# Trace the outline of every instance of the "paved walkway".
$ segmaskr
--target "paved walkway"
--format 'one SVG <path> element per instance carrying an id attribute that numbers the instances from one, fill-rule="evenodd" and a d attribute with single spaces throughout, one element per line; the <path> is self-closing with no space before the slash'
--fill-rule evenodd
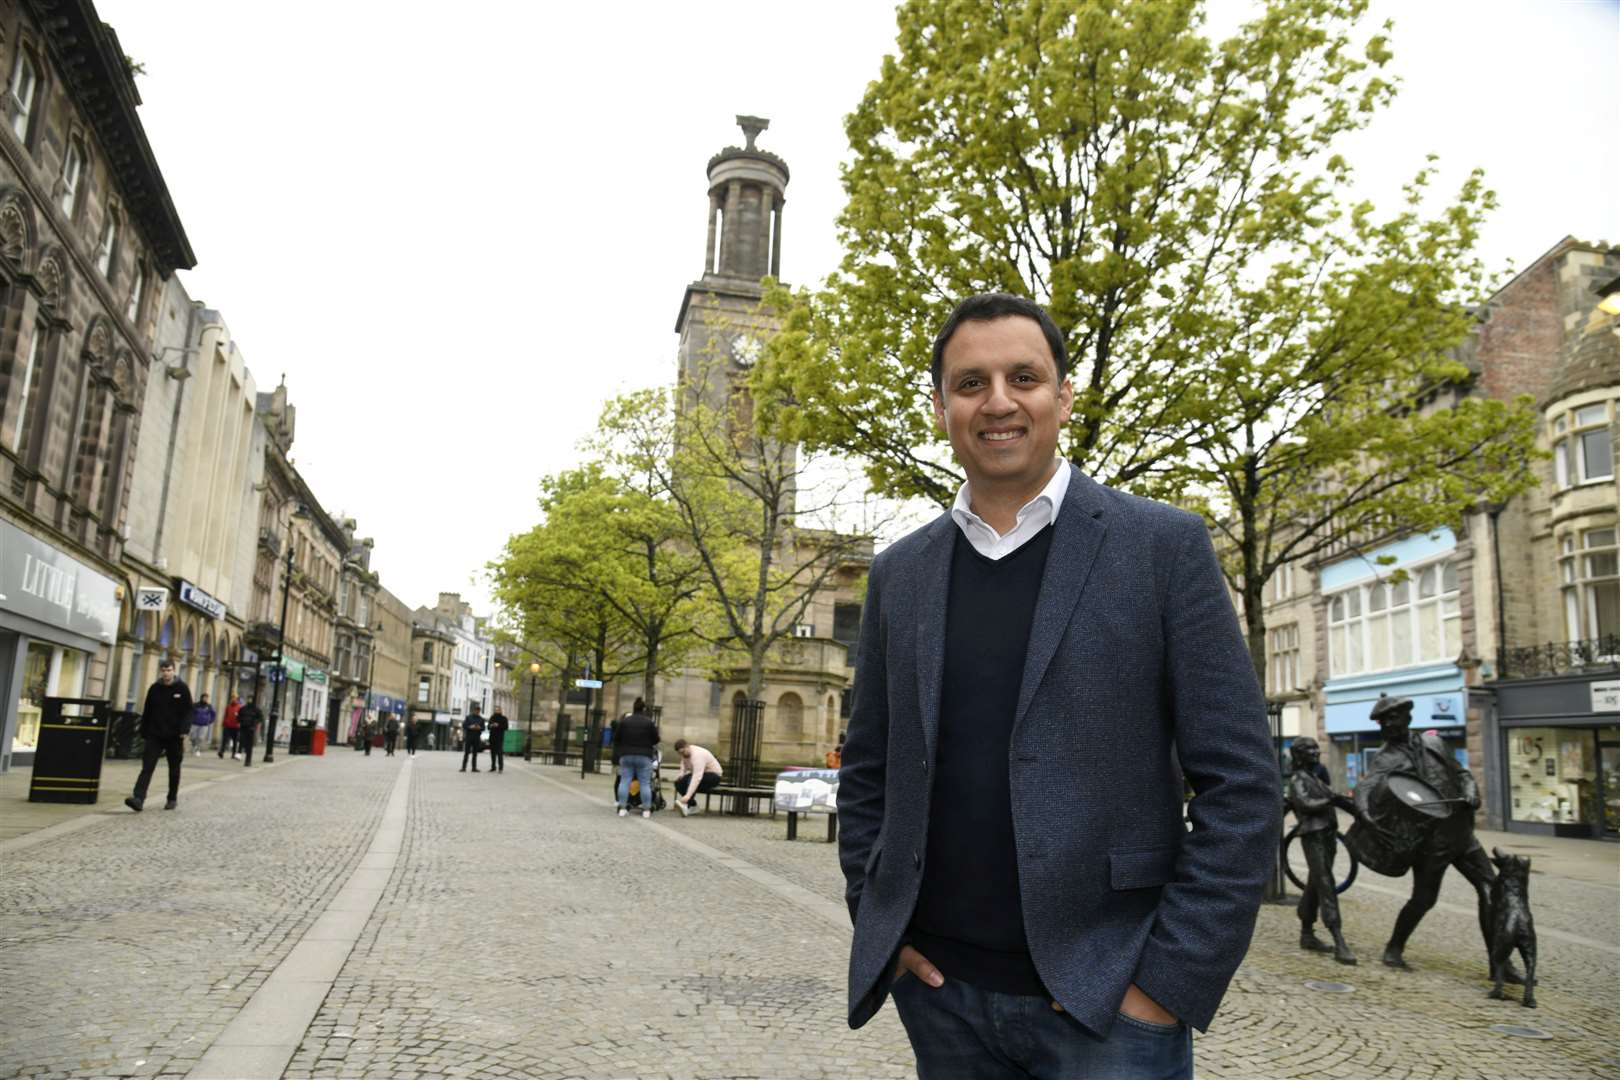
<path id="1" fill-rule="evenodd" d="M 607 779 L 514 760 L 503 775 L 458 773 L 458 754 L 370 759 L 343 750 L 320 758 L 287 758 L 183 791 L 180 811 L 81 813 L 0 844 L 0 1077 L 894 1077 L 912 1075 L 911 1054 L 891 1008 L 857 1033 L 843 1023 L 844 966 L 849 936 L 834 850 L 813 826 L 788 844 L 782 819 L 658 815 L 650 822 L 610 814 Z M 1256 1080 L 1289 1077 L 1620 1077 L 1620 883 L 1541 873 L 1531 885 L 1543 955 L 1539 1011 L 1489 1000 L 1470 889 L 1453 879 L 1407 952 L 1415 972 L 1392 972 L 1373 962 L 1407 882 L 1366 878 L 1344 897 L 1348 932 L 1366 962 L 1352 969 L 1296 950 L 1293 912 L 1270 907 L 1213 1031 L 1198 1040 L 1199 1076 Z M 1550 1038 L 1525 1040 L 1491 1030 L 1494 1024 L 1532 1025 Z M 14 778 L 0 778 L 0 816 L 12 810 Z M 1348 984 L 1347 994 L 1306 989 L 1311 979 Z"/>

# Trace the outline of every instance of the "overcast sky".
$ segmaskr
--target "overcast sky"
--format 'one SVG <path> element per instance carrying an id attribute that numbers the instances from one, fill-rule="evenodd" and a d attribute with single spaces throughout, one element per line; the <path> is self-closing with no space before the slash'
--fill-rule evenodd
<path id="1" fill-rule="evenodd" d="M 262 390 L 285 376 L 299 417 L 293 457 L 326 509 L 357 517 L 385 586 L 411 605 L 431 604 L 442 588 L 487 603 L 479 571 L 512 533 L 533 524 L 539 477 L 569 466 L 608 396 L 673 378 L 677 305 L 702 266 L 706 231 L 706 160 L 741 139 L 733 116 L 750 112 L 772 120 L 758 144 L 789 162 L 782 277 L 795 285 L 817 281 L 837 264 L 838 163 L 848 152 L 841 125 L 895 39 L 888 0 L 810 5 L 736 0 L 593 4 L 464 2 L 455 4 L 97 0 L 128 54 L 143 65 L 141 117 L 199 263 L 181 276 L 191 296 L 222 312 Z M 1443 191 L 1480 165 L 1503 203 L 1483 238 L 1489 264 L 1524 266 L 1566 234 L 1620 242 L 1620 0 L 1413 0 L 1375 4 L 1374 18 L 1397 18 L 1393 41 L 1403 94 L 1351 149 L 1363 193 L 1385 205 L 1430 151 L 1441 154 Z M 1211 20 L 1224 29 L 1249 8 L 1245 0 L 1223 0 Z"/>

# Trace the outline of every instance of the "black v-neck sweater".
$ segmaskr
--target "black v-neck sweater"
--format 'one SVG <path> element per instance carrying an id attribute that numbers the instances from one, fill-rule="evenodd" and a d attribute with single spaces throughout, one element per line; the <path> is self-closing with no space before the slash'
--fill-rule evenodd
<path id="1" fill-rule="evenodd" d="M 1030 956 L 1023 926 L 1010 793 L 1009 755 L 1013 726 L 1032 622 L 1053 534 L 1051 525 L 1001 560 L 985 559 L 957 529 L 948 588 L 940 717 L 924 877 L 910 929 L 910 942 L 949 978 L 1003 993 L 1040 995 L 1045 993 Z"/>

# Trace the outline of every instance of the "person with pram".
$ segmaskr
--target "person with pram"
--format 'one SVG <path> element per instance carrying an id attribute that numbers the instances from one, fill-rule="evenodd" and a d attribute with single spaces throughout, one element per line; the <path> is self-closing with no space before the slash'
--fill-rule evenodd
<path id="1" fill-rule="evenodd" d="M 616 792 L 617 813 L 619 817 L 627 816 L 632 779 L 638 784 L 641 797 L 641 816 L 645 819 L 651 816 L 657 748 L 660 738 L 656 724 L 646 710 L 645 700 L 639 697 L 634 700 L 632 712 L 618 720 L 612 745 L 612 759 L 617 771 L 619 780 Z"/>

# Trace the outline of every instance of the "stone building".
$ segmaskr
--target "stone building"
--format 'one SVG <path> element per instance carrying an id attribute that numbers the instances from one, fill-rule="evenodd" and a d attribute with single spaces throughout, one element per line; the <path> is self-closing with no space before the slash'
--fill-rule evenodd
<path id="1" fill-rule="evenodd" d="M 207 693 L 220 711 L 250 668 L 241 665 L 257 532 L 257 487 L 263 480 L 264 429 L 255 422 L 256 383 L 220 314 L 189 298 L 177 277 L 171 277 L 158 292 L 156 375 L 147 382 L 128 513 L 128 536 L 124 554 L 125 571 L 138 596 L 150 598 L 119 639 L 120 662 L 128 677 L 112 694 L 124 709 L 137 709 L 162 657 L 171 657 L 196 697 Z"/>
<path id="2" fill-rule="evenodd" d="M 1512 826 L 1506 769 L 1515 720 L 1506 680 L 1524 685 L 1545 658 L 1582 654 L 1581 640 L 1620 632 L 1620 587 L 1613 554 L 1616 493 L 1610 431 L 1620 379 L 1611 379 L 1606 352 L 1594 289 L 1620 275 L 1620 248 L 1564 238 L 1481 304 L 1475 331 L 1458 353 L 1471 372 L 1462 384 L 1441 390 L 1428 408 L 1444 408 L 1471 394 L 1507 401 L 1529 394 L 1542 411 L 1541 447 L 1549 452 L 1538 488 L 1502 507 L 1480 506 L 1456 526 L 1425 534 L 1375 538 L 1358 551 L 1342 549 L 1279 572 L 1267 589 L 1268 699 L 1284 707 L 1284 737 L 1308 732 L 1324 742 L 1324 759 L 1339 786 L 1353 788 L 1380 739 L 1368 711 L 1381 693 L 1414 699 L 1414 727 L 1436 733 L 1480 779 L 1488 822 Z M 1570 756 L 1592 774 L 1601 756 L 1598 739 L 1605 722 L 1565 706 L 1564 720 L 1584 733 Z"/>
<path id="3" fill-rule="evenodd" d="M 376 591 L 373 608 L 375 669 L 372 679 L 372 700 L 370 708 L 378 712 L 387 711 L 397 714 L 403 723 L 408 721 L 415 684 L 412 642 L 412 612 L 406 604 L 380 584 Z"/>
<path id="4" fill-rule="evenodd" d="M 451 713 L 451 689 L 455 676 L 458 639 L 450 620 L 427 608 L 418 608 L 412 615 L 411 649 L 412 653 L 412 688 L 408 699 L 410 722 L 417 726 L 420 746 L 443 750 L 452 748 L 454 722 L 460 719 Z"/>
<path id="5" fill-rule="evenodd" d="M 377 721 L 381 713 L 399 713 L 401 702 L 394 700 L 372 700 L 372 660 L 376 633 L 375 600 L 380 585 L 378 577 L 369 567 L 374 540 L 355 538 L 357 524 L 353 518 L 340 518 L 338 524 L 344 539 L 344 553 L 339 578 L 328 729 L 333 740 L 347 742 L 362 719 Z"/>
<path id="6" fill-rule="evenodd" d="M 288 457 L 295 436 L 297 415 L 284 382 L 273 391 L 257 395 L 257 413 L 267 435 L 259 510 L 258 549 L 254 566 L 245 647 L 254 652 L 257 700 L 278 721 L 277 738 L 284 743 L 292 720 L 329 724 L 330 673 L 336 646 L 337 591 L 348 541 L 338 524 L 324 510 Z M 284 617 L 286 630 L 283 650 L 281 626 Z"/>
<path id="7" fill-rule="evenodd" d="M 1500 573 L 1494 580 L 1497 615 L 1484 688 L 1476 692 L 1485 762 L 1486 815 L 1493 826 L 1519 832 L 1620 839 L 1620 525 L 1616 425 L 1620 417 L 1620 247 L 1583 244 L 1567 238 L 1515 281 L 1526 298 L 1514 309 L 1492 312 L 1491 321 L 1503 320 L 1501 348 L 1518 358 L 1552 358 L 1534 391 L 1542 412 L 1537 444 L 1550 455 L 1540 465 L 1542 485 L 1496 513 L 1484 538 L 1499 538 Z"/>
<path id="8" fill-rule="evenodd" d="M 31 753 L 46 696 L 123 697 L 131 674 L 115 669 L 115 644 L 135 630 L 135 595 L 123 566 L 128 504 L 143 403 L 154 362 L 154 325 L 161 307 L 160 283 L 196 262 L 137 113 L 140 97 L 118 39 L 86 0 L 54 5 L 43 18 L 39 4 L 0 0 L 0 58 L 6 81 L 0 102 L 0 314 L 0 597 L 0 772 L 8 768 L 14 752 Z"/>
<path id="9" fill-rule="evenodd" d="M 722 149 L 708 163 L 708 237 L 702 275 L 686 287 L 676 321 L 678 378 L 685 393 L 716 407 L 736 392 L 766 339 L 779 328 L 772 314 L 761 309 L 763 277 L 780 274 L 783 210 L 790 169 L 780 157 L 755 145 L 769 121 L 740 115 L 746 145 Z M 853 650 L 860 624 L 860 589 L 873 549 L 859 542 L 810 603 L 791 636 L 774 644 L 767 657 L 761 725 L 760 761 L 773 764 L 817 764 L 837 742 L 847 713 L 847 692 L 853 677 Z M 683 736 L 728 756 L 738 702 L 747 701 L 748 669 L 729 660 L 718 665 L 695 665 L 659 678 L 657 695 L 665 744 Z M 817 557 L 816 537 L 805 529 L 799 543 L 787 543 L 777 555 L 778 565 L 793 566 Z M 610 716 L 627 711 L 640 690 L 640 681 L 607 687 L 602 701 Z M 794 492 L 788 491 L 786 507 L 791 517 Z"/>

